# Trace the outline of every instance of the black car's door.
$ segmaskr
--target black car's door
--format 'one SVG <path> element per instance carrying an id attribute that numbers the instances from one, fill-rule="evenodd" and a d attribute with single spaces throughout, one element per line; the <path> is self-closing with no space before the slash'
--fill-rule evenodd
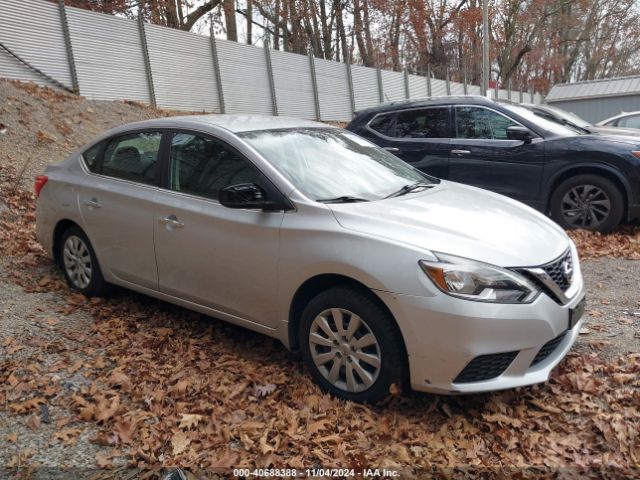
<path id="1" fill-rule="evenodd" d="M 433 106 L 400 111 L 395 113 L 377 115 L 369 125 L 369 128 L 376 131 L 373 141 L 421 171 L 439 178 L 447 178 L 450 146 L 451 129 L 450 106 Z"/>
<path id="2" fill-rule="evenodd" d="M 530 141 L 508 139 L 507 130 L 509 126 L 520 124 L 502 113 L 484 106 L 455 106 L 454 113 L 455 138 L 451 140 L 450 148 L 449 179 L 454 181 L 488 189 L 526 203 L 536 208 L 541 208 L 540 193 L 542 173 L 545 155 L 545 147 L 543 138 L 535 138 Z"/>

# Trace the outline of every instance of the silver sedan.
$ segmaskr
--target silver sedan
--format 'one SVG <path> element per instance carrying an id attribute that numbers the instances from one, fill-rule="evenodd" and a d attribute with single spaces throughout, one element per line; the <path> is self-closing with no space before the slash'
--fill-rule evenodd
<path id="1" fill-rule="evenodd" d="M 546 217 L 517 202 L 492 193 L 426 176 L 382 149 L 349 132 L 317 123 L 278 117 L 218 115 L 160 119 L 125 125 L 103 134 L 36 178 L 38 239 L 60 265 L 71 287 L 89 296 L 104 294 L 112 283 L 240 325 L 282 340 L 287 348 L 300 350 L 312 376 L 324 390 L 348 400 L 376 402 L 406 384 L 419 391 L 446 393 L 480 392 L 543 382 L 574 343 L 582 318 L 584 290 L 576 249 L 566 234 Z"/>

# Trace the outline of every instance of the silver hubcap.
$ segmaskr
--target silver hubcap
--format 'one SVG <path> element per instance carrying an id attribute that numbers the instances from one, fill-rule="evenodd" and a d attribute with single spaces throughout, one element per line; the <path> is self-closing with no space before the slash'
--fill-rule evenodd
<path id="1" fill-rule="evenodd" d="M 380 371 L 381 363 L 381 351 L 376 338 L 366 322 L 357 315 L 347 310 L 338 308 L 332 308 L 322 312 L 312 321 L 309 337 L 309 345 L 312 359 L 322 375 L 335 387 L 350 392 L 360 392 L 366 390 L 374 384 Z"/>
<path id="2" fill-rule="evenodd" d="M 73 234 L 66 239 L 63 250 L 63 259 L 66 272 L 72 283 L 78 288 L 84 289 L 88 286 L 91 280 L 92 267 L 90 255 L 87 247 L 83 240 Z"/>
<path id="3" fill-rule="evenodd" d="M 563 196 L 561 206 L 561 211 L 564 218 L 570 225 L 575 227 L 590 228 L 597 227 L 606 220 L 610 213 L 611 207 L 611 202 L 607 194 L 601 189 L 593 185 L 581 185 L 575 187 L 570 190 Z"/>

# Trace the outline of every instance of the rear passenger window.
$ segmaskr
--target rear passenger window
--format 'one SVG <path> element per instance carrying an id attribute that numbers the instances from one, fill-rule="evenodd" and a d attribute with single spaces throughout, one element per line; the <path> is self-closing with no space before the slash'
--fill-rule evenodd
<path id="1" fill-rule="evenodd" d="M 624 117 L 618 120 L 617 125 L 619 127 L 640 129 L 640 115 L 636 115 L 632 116 Z"/>
<path id="2" fill-rule="evenodd" d="M 380 133 L 387 136 L 390 125 L 392 121 L 393 117 L 392 115 L 379 115 L 370 122 L 369 127 L 375 131 Z"/>
<path id="3" fill-rule="evenodd" d="M 244 183 L 255 183 L 259 185 L 263 182 L 261 173 L 254 165 L 221 143 L 211 138 L 187 133 L 176 133 L 171 141 L 170 186 L 172 190 L 217 200 L 219 191 L 228 186 Z"/>
<path id="4" fill-rule="evenodd" d="M 120 137 L 110 142 L 105 151 L 100 173 L 112 177 L 151 185 L 156 183 L 156 167 L 162 134 L 158 132 L 141 132 Z"/>
<path id="5" fill-rule="evenodd" d="M 94 173 L 98 173 L 99 163 L 99 157 L 102 150 L 106 142 L 100 142 L 87 150 L 82 155 L 84 159 L 86 165 L 89 170 Z"/>
<path id="6" fill-rule="evenodd" d="M 438 107 L 400 112 L 397 116 L 395 131 L 395 137 L 400 138 L 449 138 L 448 108 L 442 108 Z"/>

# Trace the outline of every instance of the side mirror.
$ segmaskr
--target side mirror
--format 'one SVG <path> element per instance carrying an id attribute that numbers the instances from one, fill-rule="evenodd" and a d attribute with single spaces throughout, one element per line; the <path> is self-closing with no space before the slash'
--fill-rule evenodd
<path id="1" fill-rule="evenodd" d="M 243 183 L 225 187 L 219 191 L 218 200 L 224 207 L 239 209 L 259 209 L 268 211 L 281 210 L 284 208 L 279 202 L 272 202 L 267 200 L 265 191 L 261 187 L 256 184 L 250 183 Z"/>
<path id="2" fill-rule="evenodd" d="M 507 139 L 512 140 L 516 140 L 523 141 L 528 144 L 534 137 L 534 134 L 527 128 L 523 126 L 517 125 L 513 125 L 508 127 L 507 127 L 506 131 L 507 135 Z"/>

